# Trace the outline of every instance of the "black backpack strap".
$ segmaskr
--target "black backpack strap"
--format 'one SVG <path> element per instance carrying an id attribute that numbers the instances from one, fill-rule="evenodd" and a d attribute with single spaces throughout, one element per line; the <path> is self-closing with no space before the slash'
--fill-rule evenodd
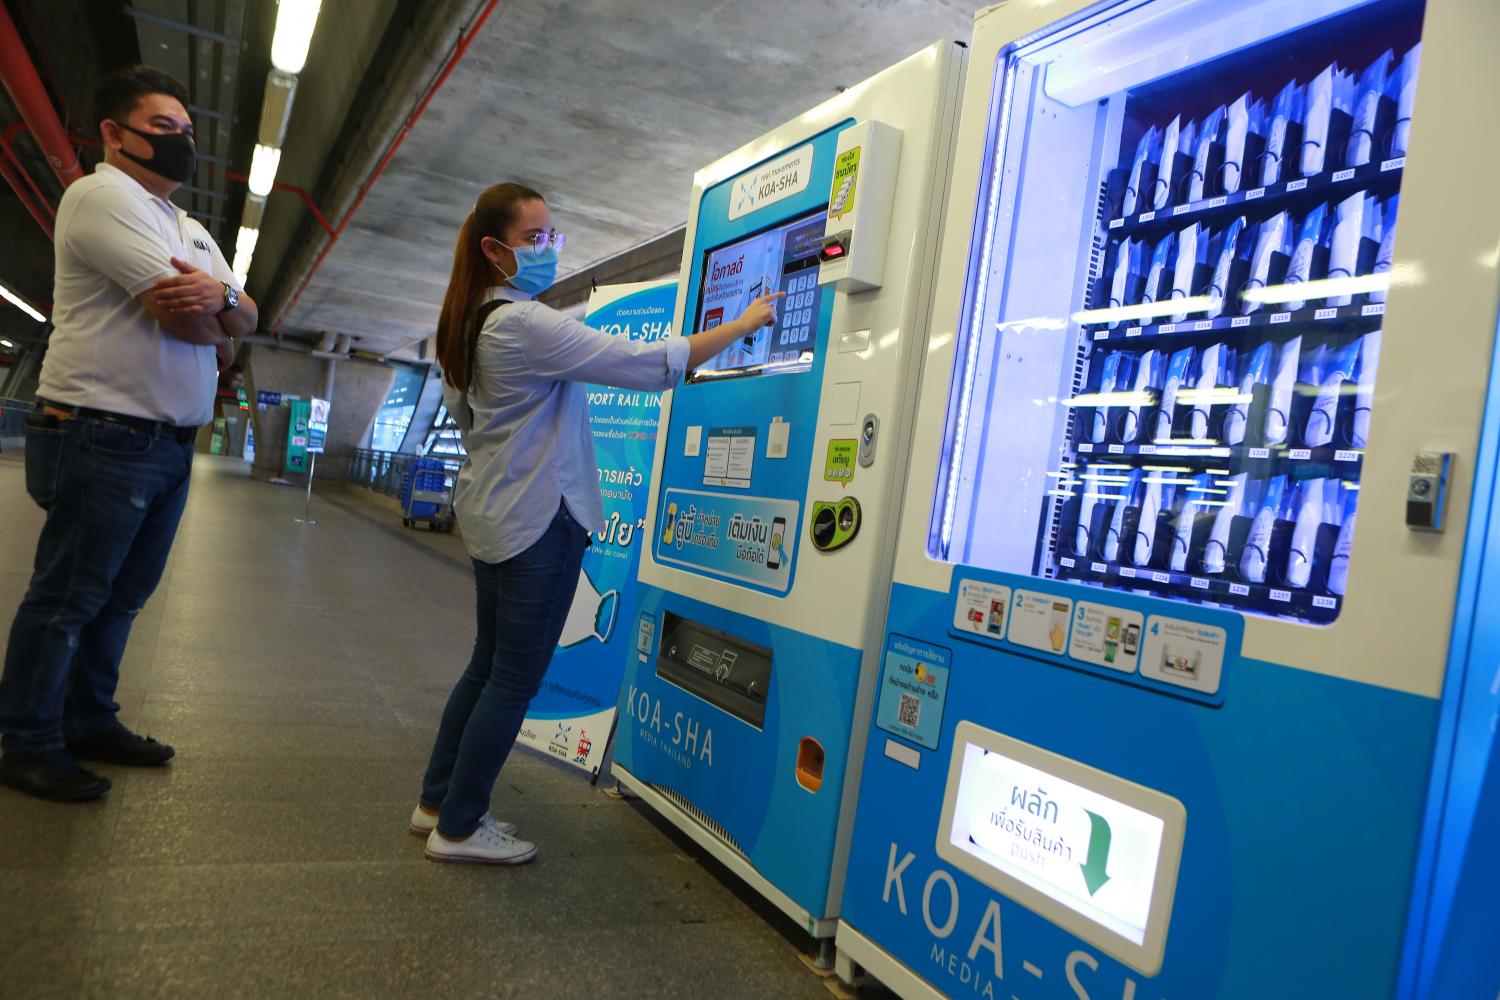
<path id="1" fill-rule="evenodd" d="M 498 308 L 504 305 L 511 304 L 509 300 L 499 299 L 495 299 L 481 305 L 476 312 L 476 331 L 482 328 L 489 315 Z"/>

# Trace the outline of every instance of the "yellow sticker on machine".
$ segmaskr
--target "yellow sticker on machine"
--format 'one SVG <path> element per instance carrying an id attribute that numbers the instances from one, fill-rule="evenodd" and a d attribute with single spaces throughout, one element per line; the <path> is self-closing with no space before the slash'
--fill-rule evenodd
<path id="1" fill-rule="evenodd" d="M 836 159 L 829 204 L 828 215 L 829 219 L 839 219 L 853 209 L 861 151 L 861 147 L 856 146 L 840 154 Z"/>

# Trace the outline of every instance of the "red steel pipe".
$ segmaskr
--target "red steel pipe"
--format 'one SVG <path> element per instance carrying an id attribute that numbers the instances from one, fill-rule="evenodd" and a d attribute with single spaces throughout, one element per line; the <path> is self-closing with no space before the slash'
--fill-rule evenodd
<path id="1" fill-rule="evenodd" d="M 39 144 L 50 165 L 65 187 L 84 176 L 83 170 L 13 20 L 4 6 L 0 3 L 0 80 Z"/>
<path id="2" fill-rule="evenodd" d="M 8 156 L 0 156 L 0 175 L 14 190 L 19 201 L 46 234 L 49 240 L 54 238 L 53 221 L 49 216 L 50 206 L 45 200 L 38 205 L 13 166 Z M 47 206 L 45 210 L 40 206 Z"/>
<path id="3" fill-rule="evenodd" d="M 278 335 L 282 324 L 293 309 L 323 261 L 336 243 L 375 183 L 426 109 L 466 53 L 469 46 L 482 29 L 489 16 L 498 5 L 499 0 L 489 0 L 466 32 L 461 34 L 450 58 L 397 133 L 370 175 L 361 186 L 354 201 L 326 242 L 312 266 L 299 284 L 278 317 L 273 332 Z"/>
<path id="4" fill-rule="evenodd" d="M 330 237 L 334 235 L 335 231 L 307 191 L 300 187 L 275 181 L 272 188 L 299 196 L 307 208 Z M 248 182 L 248 175 L 230 170 L 225 176 L 230 180 L 238 182 Z"/>

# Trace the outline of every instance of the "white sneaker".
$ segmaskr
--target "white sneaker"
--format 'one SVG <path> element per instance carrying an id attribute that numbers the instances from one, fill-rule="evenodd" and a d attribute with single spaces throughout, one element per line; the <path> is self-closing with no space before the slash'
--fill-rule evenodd
<path id="1" fill-rule="evenodd" d="M 414 810 L 409 821 L 409 832 L 415 835 L 426 837 L 435 829 L 438 819 L 437 814 L 427 814 L 419 804 Z M 508 835 L 516 834 L 517 828 L 515 824 L 501 821 L 496 824 L 502 832 Z M 486 819 L 490 818 L 486 813 Z"/>
<path id="2" fill-rule="evenodd" d="M 429 836 L 424 855 L 432 861 L 500 865 L 516 865 L 530 861 L 537 853 L 536 845 L 517 838 L 503 831 L 500 825 L 486 815 L 472 836 L 459 842 L 446 839 L 434 828 Z"/>

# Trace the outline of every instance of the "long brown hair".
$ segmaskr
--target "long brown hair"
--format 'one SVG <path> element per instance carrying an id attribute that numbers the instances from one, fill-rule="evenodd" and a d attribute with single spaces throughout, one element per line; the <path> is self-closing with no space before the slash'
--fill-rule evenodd
<path id="1" fill-rule="evenodd" d="M 476 314 L 486 291 L 497 283 L 498 276 L 483 252 L 481 242 L 485 235 L 504 243 L 507 232 L 516 220 L 519 206 L 533 200 L 544 200 L 539 192 L 519 184 L 503 183 L 488 187 L 479 197 L 474 210 L 464 221 L 458 237 L 452 270 L 437 328 L 437 354 L 447 382 L 459 391 L 467 391 L 472 381 L 477 332 L 474 328 Z"/>

